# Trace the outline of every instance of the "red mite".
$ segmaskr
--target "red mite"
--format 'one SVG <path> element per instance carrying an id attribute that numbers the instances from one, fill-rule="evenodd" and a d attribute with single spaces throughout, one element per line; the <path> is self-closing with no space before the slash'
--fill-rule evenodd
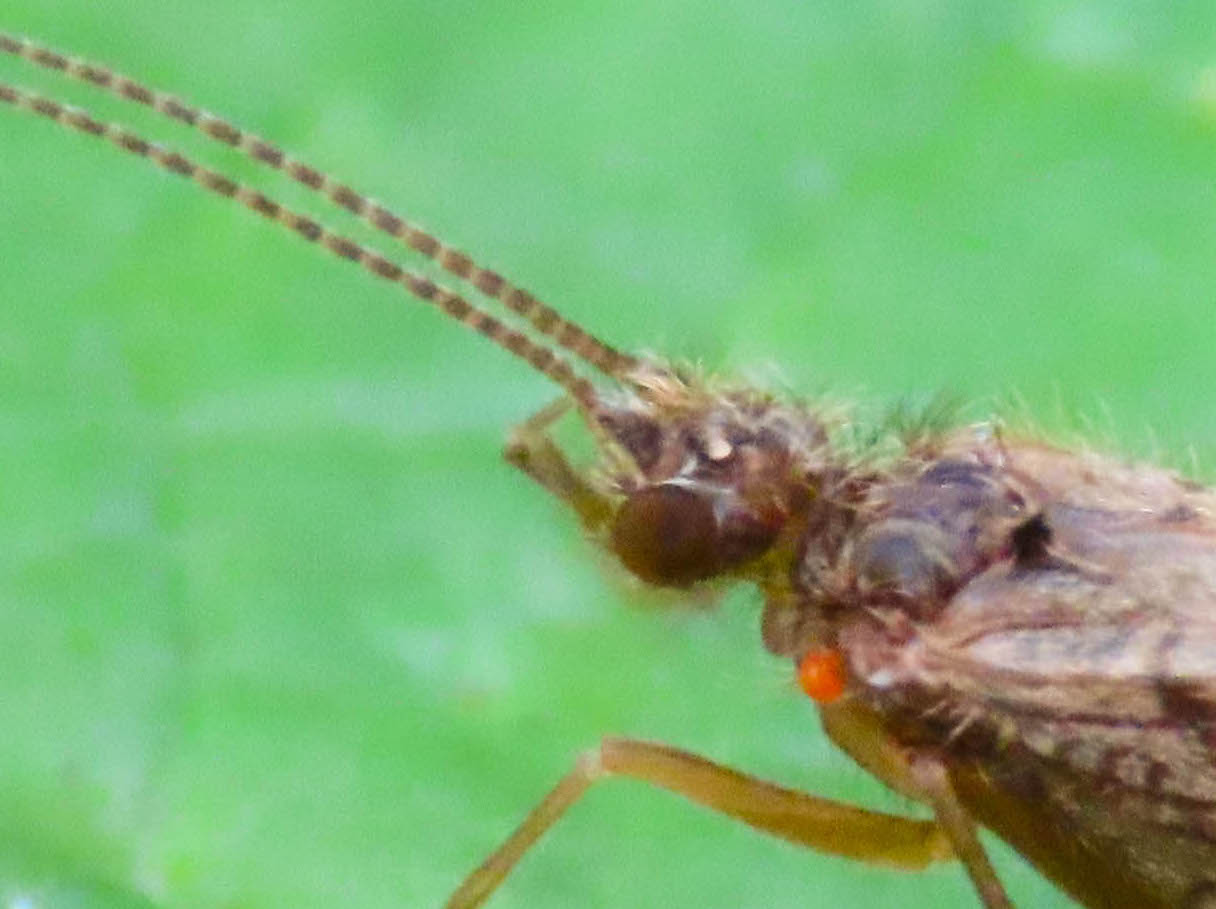
<path id="1" fill-rule="evenodd" d="M 891 788 L 928 807 L 933 819 L 919 820 L 868 811 L 775 786 L 675 748 L 629 739 L 608 739 L 584 755 L 496 852 L 461 884 L 448 905 L 477 906 L 495 890 L 528 849 L 595 780 L 614 774 L 644 780 L 809 848 L 877 864 L 917 870 L 936 861 L 959 860 L 988 909 L 1010 905 L 976 835 L 977 824 L 994 831 L 1072 897 L 1090 907 L 1216 907 L 1216 493 L 1159 468 L 1004 435 L 993 425 L 954 426 L 949 419 L 894 420 L 864 446 L 848 420 L 815 407 L 614 350 L 506 280 L 366 197 L 228 122 L 99 67 L 0 34 L 0 50 L 145 104 L 294 177 L 505 306 L 524 333 L 454 293 L 263 195 L 90 114 L 0 82 L 0 100 L 100 138 L 246 206 L 441 309 L 552 378 L 565 394 L 512 434 L 508 460 L 569 506 L 587 533 L 644 584 L 679 589 L 724 582 L 751 582 L 763 592 L 762 639 L 767 650 L 788 659 L 834 742 Z M 549 435 L 550 426 L 572 409 L 598 443 L 598 461 L 590 470 L 574 467 Z"/>
<path id="2" fill-rule="evenodd" d="M 798 667 L 798 677 L 801 689 L 817 703 L 829 704 L 837 700 L 845 693 L 846 681 L 843 659 L 838 651 L 829 649 L 816 650 L 812 649 L 807 651 L 800 660 Z"/>

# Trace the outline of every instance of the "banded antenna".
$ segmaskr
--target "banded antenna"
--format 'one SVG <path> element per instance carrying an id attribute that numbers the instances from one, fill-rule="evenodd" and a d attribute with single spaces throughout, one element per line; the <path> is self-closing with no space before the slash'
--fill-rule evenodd
<path id="1" fill-rule="evenodd" d="M 500 303 L 558 345 L 609 378 L 627 382 L 640 361 L 604 343 L 492 269 L 478 265 L 470 257 L 344 183 L 298 159 L 289 156 L 272 143 L 175 96 L 156 90 L 100 65 L 64 55 L 23 38 L 0 32 L 0 51 L 151 108 L 288 176 L 412 249 L 435 261 L 440 267 Z M 104 140 L 122 150 L 145 159 L 216 194 L 234 200 L 338 256 L 362 265 L 367 272 L 396 284 L 520 358 L 564 389 L 589 414 L 599 407 L 594 387 L 548 346 L 537 343 L 451 290 L 245 185 L 158 144 L 118 124 L 101 121 L 84 110 L 0 81 L 0 101 L 50 119 L 58 124 Z"/>

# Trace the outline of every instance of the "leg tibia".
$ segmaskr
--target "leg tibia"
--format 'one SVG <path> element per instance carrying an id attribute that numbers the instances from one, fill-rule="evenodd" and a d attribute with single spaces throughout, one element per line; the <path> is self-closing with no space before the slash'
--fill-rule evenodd
<path id="1" fill-rule="evenodd" d="M 569 462 L 561 450 L 548 435 L 550 428 L 570 409 L 569 399 L 561 398 L 543 409 L 512 431 L 504 450 L 504 459 L 530 477 L 550 493 L 569 505 L 576 513 L 584 527 L 591 531 L 597 530 L 606 523 L 611 514 L 611 505 Z"/>
<path id="2" fill-rule="evenodd" d="M 671 747 L 630 739 L 605 739 L 598 749 L 585 753 L 500 848 L 467 878 L 448 903 L 449 909 L 470 909 L 483 903 L 530 848 L 596 780 L 613 775 L 647 782 L 740 820 L 757 829 L 818 851 L 871 863 L 913 870 L 954 856 L 947 837 L 936 823 L 873 812 L 781 787 Z"/>

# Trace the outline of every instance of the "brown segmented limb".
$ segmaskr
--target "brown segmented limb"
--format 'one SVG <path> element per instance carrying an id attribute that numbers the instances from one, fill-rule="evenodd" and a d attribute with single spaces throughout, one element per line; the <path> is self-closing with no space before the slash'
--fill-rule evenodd
<path id="1" fill-rule="evenodd" d="M 448 909 L 472 909 L 483 904 L 529 849 L 595 781 L 615 776 L 647 782 L 739 820 L 756 829 L 814 850 L 872 864 L 907 870 L 921 870 L 930 864 L 955 857 L 948 839 L 937 823 L 874 812 L 778 786 L 670 746 L 629 739 L 609 738 L 577 760 L 573 769 L 551 790 L 507 840 L 463 882 L 447 903 Z"/>
<path id="2" fill-rule="evenodd" d="M 123 127 L 98 120 L 85 111 L 0 82 L 0 101 L 35 113 L 61 125 L 103 140 L 129 153 L 150 160 L 168 172 L 185 177 L 213 193 L 237 201 L 266 218 L 284 226 L 310 242 L 318 244 L 339 257 L 356 263 L 372 274 L 399 285 L 415 297 L 436 306 L 448 316 L 487 337 L 491 342 L 519 357 L 564 389 L 585 412 L 594 411 L 599 400 L 591 383 L 574 372 L 567 361 L 446 288 L 417 273 L 407 269 L 351 239 L 331 231 L 314 220 L 285 207 L 265 195 L 194 162 L 182 154 L 164 148 Z"/>
<path id="3" fill-rule="evenodd" d="M 988 909 L 1011 909 L 1011 904 L 978 838 L 974 822 L 959 800 L 944 765 L 931 754 L 912 751 L 899 745 L 886 732 L 880 717 L 854 698 L 844 698 L 831 704 L 819 705 L 825 731 L 832 740 L 861 765 L 897 792 L 926 804 L 932 808 L 943 835 L 948 838 L 953 853 L 961 860 L 984 906 Z"/>
<path id="4" fill-rule="evenodd" d="M 1012 909 L 1012 905 L 978 838 L 976 824 L 960 802 L 951 784 L 947 770 L 940 760 L 921 756 L 913 760 L 913 776 L 920 786 L 925 799 L 933 809 L 936 820 L 949 839 L 954 851 L 966 869 L 985 909 Z"/>
<path id="5" fill-rule="evenodd" d="M 256 161 L 280 171 L 412 249 L 430 258 L 451 274 L 466 281 L 491 298 L 497 300 L 563 348 L 610 377 L 622 378 L 639 366 L 637 359 L 604 343 L 520 287 L 511 284 L 498 272 L 478 265 L 466 253 L 447 245 L 424 229 L 409 222 L 373 199 L 308 164 L 288 155 L 276 145 L 178 97 L 150 87 L 99 64 L 68 56 L 23 38 L 0 32 L 0 52 L 7 53 L 156 110 L 169 118 L 192 127 L 212 139 L 239 150 Z"/>
<path id="6" fill-rule="evenodd" d="M 523 423 L 512 430 L 503 451 L 505 460 L 535 481 L 545 490 L 566 504 L 575 512 L 584 528 L 591 533 L 599 532 L 610 520 L 614 510 L 612 502 L 589 483 L 569 462 L 565 455 L 548 434 L 553 425 L 569 410 L 569 399 L 560 398 L 536 413 Z"/>

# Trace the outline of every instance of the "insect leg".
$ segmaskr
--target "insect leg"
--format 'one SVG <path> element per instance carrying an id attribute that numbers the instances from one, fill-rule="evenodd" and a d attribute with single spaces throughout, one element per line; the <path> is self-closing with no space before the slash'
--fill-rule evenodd
<path id="1" fill-rule="evenodd" d="M 912 771 L 937 819 L 967 871 L 986 909 L 1012 909 L 1012 905 L 978 838 L 976 825 L 959 800 L 950 781 L 946 768 L 938 759 L 919 756 L 913 760 Z"/>
<path id="2" fill-rule="evenodd" d="M 448 909 L 471 909 L 482 904 L 533 845 L 595 781 L 614 775 L 650 783 L 737 819 L 757 829 L 814 850 L 879 865 L 914 871 L 955 856 L 948 837 L 937 823 L 874 812 L 788 789 L 715 763 L 694 754 L 667 746 L 633 739 L 606 738 L 599 747 L 581 755 L 573 768 L 543 799 L 508 839 L 462 883 L 447 904 Z"/>
<path id="3" fill-rule="evenodd" d="M 860 764 L 898 792 L 929 805 L 933 810 L 941 831 L 951 844 L 953 854 L 961 860 L 986 909 L 1011 909 L 1011 904 L 977 836 L 976 825 L 957 797 L 945 766 L 939 758 L 929 753 L 912 751 L 898 744 L 885 732 L 881 720 L 858 701 L 843 699 L 837 703 L 819 706 L 824 728 L 830 738 Z"/>
<path id="4" fill-rule="evenodd" d="M 548 434 L 550 429 L 571 407 L 571 399 L 564 397 L 554 401 L 512 431 L 504 449 L 505 459 L 530 477 L 550 493 L 569 505 L 576 513 L 586 529 L 592 531 L 600 529 L 610 518 L 612 511 L 611 505 L 569 462 L 564 454 Z"/>

